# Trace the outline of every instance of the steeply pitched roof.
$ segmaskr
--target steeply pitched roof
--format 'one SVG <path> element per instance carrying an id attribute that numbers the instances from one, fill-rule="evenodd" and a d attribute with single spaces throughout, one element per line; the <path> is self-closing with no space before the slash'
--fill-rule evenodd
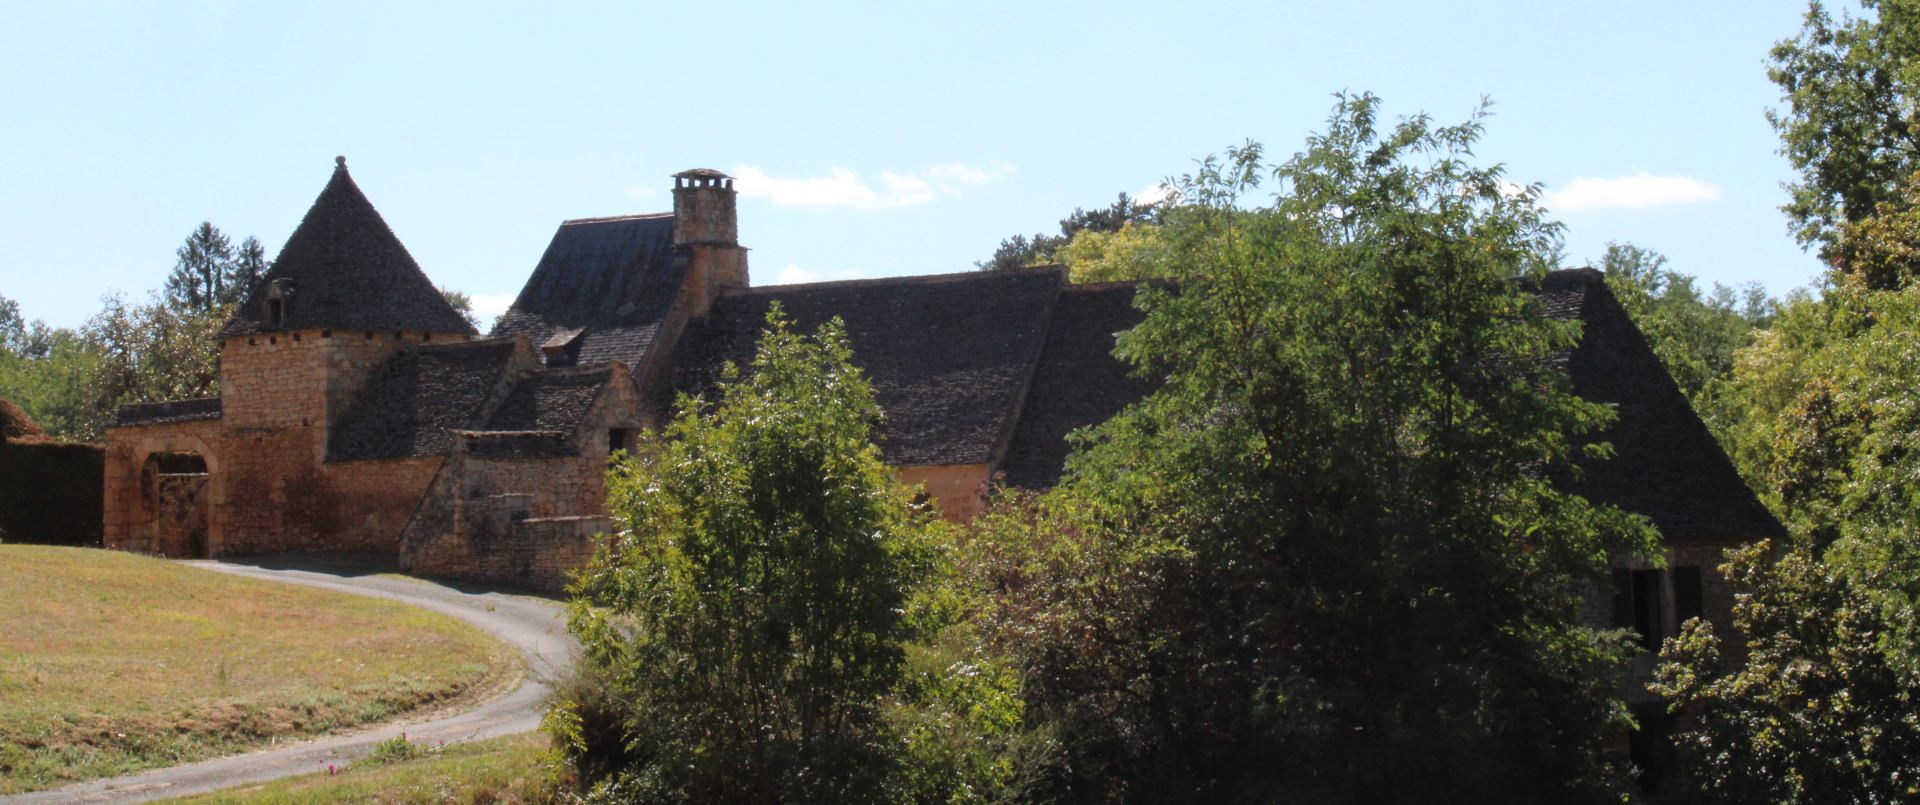
<path id="1" fill-rule="evenodd" d="M 522 291 L 492 332 L 493 337 L 527 335 L 537 348 L 551 343 L 567 347 L 559 360 L 549 359 L 549 366 L 584 365 L 618 360 L 632 367 L 640 364 L 657 335 L 660 326 L 677 298 L 690 260 L 690 252 L 673 246 L 673 218 L 672 214 L 563 221 Z"/>
<path id="2" fill-rule="evenodd" d="M 374 372 L 346 415 L 329 433 L 328 461 L 383 459 L 446 454 L 453 442 L 452 430 L 474 428 L 491 414 L 488 403 L 498 398 L 514 367 L 518 342 L 513 338 L 431 345 L 400 351 Z"/>
<path id="3" fill-rule="evenodd" d="M 600 364 L 592 367 L 551 369 L 534 372 L 518 382 L 494 411 L 486 424 L 486 431 L 552 431 L 570 434 L 575 432 L 614 373 L 611 364 Z"/>
<path id="4" fill-rule="evenodd" d="M 343 158 L 338 160 L 332 177 L 267 272 L 223 330 L 223 336 L 243 335 L 262 331 L 320 328 L 474 334 L 474 329 L 445 300 L 348 175 Z M 285 293 L 280 324 L 269 323 L 268 289 L 281 280 Z"/>
<path id="5" fill-rule="evenodd" d="M 223 413 L 221 398 L 207 398 L 160 402 L 127 404 L 120 407 L 112 426 L 117 427 L 163 424 L 189 421 L 219 419 Z"/>
<path id="6" fill-rule="evenodd" d="M 1549 316 L 1583 322 L 1582 340 L 1566 361 L 1575 392 L 1585 399 L 1616 406 L 1617 422 L 1598 437 L 1613 444 L 1614 458 L 1588 464 L 1581 480 L 1571 483 L 1571 492 L 1650 518 L 1668 540 L 1783 536 L 1784 528 L 1756 498 L 1606 285 L 1603 274 L 1590 268 L 1550 272 L 1535 292 Z"/>
<path id="7" fill-rule="evenodd" d="M 896 465 L 986 464 L 1009 435 L 1019 400 L 1044 341 L 1046 323 L 1064 280 L 1061 271 L 1035 270 L 781 286 L 724 294 L 704 321 L 689 326 L 678 345 L 669 378 L 673 391 L 709 393 L 726 361 L 744 367 L 751 361 L 769 306 L 777 301 L 801 332 L 810 331 L 837 315 L 845 321 L 855 361 L 870 378 L 885 419 L 880 429 L 880 443 L 887 461 Z"/>
<path id="8" fill-rule="evenodd" d="M 1047 489 L 1059 481 L 1069 449 L 1066 436 L 1077 429 L 1099 424 L 1152 391 L 1153 383 L 1131 377 L 1127 366 L 1112 355 L 1116 336 L 1139 322 L 1143 314 L 1132 306 L 1137 283 L 1070 286 L 1057 298 L 1048 332 L 1004 466 L 1007 483 L 1031 489 Z"/>

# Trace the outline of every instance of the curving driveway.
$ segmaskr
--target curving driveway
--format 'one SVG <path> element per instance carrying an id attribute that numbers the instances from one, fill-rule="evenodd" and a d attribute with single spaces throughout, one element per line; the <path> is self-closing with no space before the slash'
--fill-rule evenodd
<path id="1" fill-rule="evenodd" d="M 12 803 L 92 802 L 119 803 L 181 796 L 323 770 L 330 764 L 342 765 L 368 753 L 375 744 L 405 731 L 410 740 L 431 744 L 460 742 L 531 731 L 539 727 L 551 681 L 571 668 L 579 648 L 565 628 L 564 606 L 555 601 L 489 591 L 467 591 L 421 580 L 370 574 L 383 568 L 356 559 L 321 556 L 270 557 L 256 565 L 214 561 L 186 562 L 208 570 L 392 599 L 459 618 L 522 650 L 529 672 L 519 687 L 470 711 L 430 720 L 402 720 L 278 748 L 90 782 L 0 800 Z"/>

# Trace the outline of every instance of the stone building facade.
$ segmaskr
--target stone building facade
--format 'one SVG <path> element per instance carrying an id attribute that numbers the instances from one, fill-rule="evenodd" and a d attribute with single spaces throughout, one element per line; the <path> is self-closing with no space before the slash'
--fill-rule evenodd
<path id="1" fill-rule="evenodd" d="M 483 339 L 447 304 L 352 180 L 342 162 L 261 283 L 222 332 L 221 397 L 125 407 L 108 433 L 104 527 L 107 546 L 171 556 L 217 556 L 318 549 L 374 551 L 394 555 L 410 571 L 555 590 L 607 533 L 603 478 L 608 456 L 667 418 L 676 394 L 708 392 L 727 363 L 746 364 L 769 307 L 777 304 L 803 329 L 840 317 L 886 417 L 879 435 L 884 458 L 958 521 L 976 514 L 993 482 L 1045 489 L 1061 477 L 1070 431 L 1104 420 L 1151 389 L 1111 356 L 1114 335 L 1138 321 L 1133 284 L 1071 285 L 1057 268 L 752 288 L 729 177 L 706 169 L 676 174 L 672 213 L 563 221 L 510 309 Z M 1711 570 L 1724 547 L 1783 532 L 1737 475 L 1596 271 L 1555 271 L 1533 290 L 1550 316 L 1583 323 L 1581 344 L 1562 359 L 1578 394 L 1616 406 L 1620 418 L 1606 435 L 1617 456 L 1566 482 L 1590 498 L 1648 516 L 1668 539 L 1665 567 L 1626 557 L 1617 562 L 1615 590 L 1595 592 L 1590 618 L 1640 629 L 1652 645 L 1695 613 L 1725 625 L 1733 597 Z"/>

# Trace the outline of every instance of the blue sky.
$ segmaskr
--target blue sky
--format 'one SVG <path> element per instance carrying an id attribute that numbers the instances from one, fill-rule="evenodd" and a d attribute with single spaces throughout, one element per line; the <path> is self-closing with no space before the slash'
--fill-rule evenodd
<path id="1" fill-rule="evenodd" d="M 1392 116 L 1426 111 L 1445 123 L 1463 119 L 1484 94 L 1495 102 L 1479 152 L 1521 182 L 1543 182 L 1576 264 L 1596 258 L 1611 239 L 1663 251 L 1676 269 L 1729 286 L 1757 279 L 1776 294 L 1809 283 L 1820 269 L 1786 234 L 1780 183 L 1792 176 L 1763 114 L 1779 97 L 1764 75 L 1767 48 L 1797 31 L 1805 2 L 988 3 L 955 3 L 412 4 L 408 3 L 5 3 L 0 53 L 0 292 L 51 325 L 77 326 L 113 291 L 138 299 L 161 284 L 181 240 L 204 218 L 236 238 L 256 234 L 274 254 L 327 180 L 336 153 L 434 281 L 473 294 L 495 312 L 511 300 L 562 219 L 669 209 L 672 172 L 710 166 L 742 177 L 741 232 L 756 283 L 967 271 L 1007 234 L 1053 230 L 1072 208 L 1100 206 L 1189 169 L 1195 159 L 1252 138 L 1284 157 L 1322 126 L 1336 90 L 1374 91 Z"/>

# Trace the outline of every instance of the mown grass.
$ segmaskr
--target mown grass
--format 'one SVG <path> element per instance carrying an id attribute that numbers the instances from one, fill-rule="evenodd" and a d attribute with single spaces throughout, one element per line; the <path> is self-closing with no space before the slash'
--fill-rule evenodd
<path id="1" fill-rule="evenodd" d="M 216 803 L 246 803 L 267 805 L 305 803 L 549 803 L 558 800 L 544 754 L 550 743 L 541 733 L 529 733 L 431 749 L 417 745 L 411 758 L 375 757 L 355 762 L 333 774 L 323 772 L 167 801 L 205 805 Z"/>
<path id="2" fill-rule="evenodd" d="M 0 796 L 228 754 L 290 738 L 386 720 L 403 713 L 489 692 L 517 679 L 522 664 L 514 650 L 456 619 L 386 600 L 249 579 L 113 551 L 0 544 Z"/>

